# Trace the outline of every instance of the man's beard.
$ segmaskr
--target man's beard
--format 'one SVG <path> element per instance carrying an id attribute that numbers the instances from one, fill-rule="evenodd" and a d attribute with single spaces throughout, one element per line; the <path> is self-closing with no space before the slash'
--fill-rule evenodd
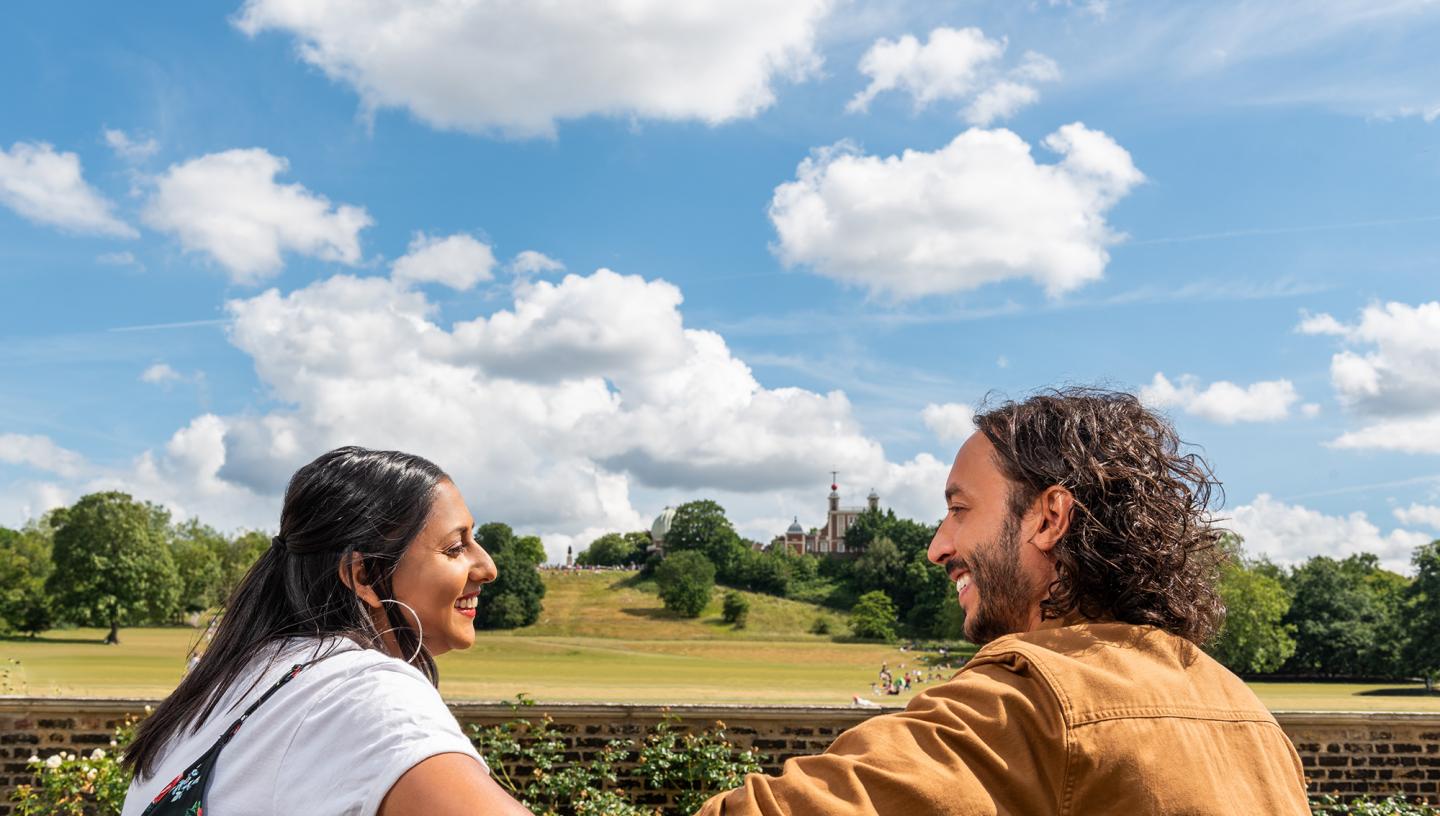
<path id="1" fill-rule="evenodd" d="M 966 639 L 980 646 L 1002 636 L 1025 631 L 1030 625 L 1031 587 L 1019 564 L 1019 518 L 1008 517 L 997 538 L 977 546 L 970 559 L 952 558 L 945 565 L 951 575 L 955 569 L 969 569 L 972 591 L 978 591 L 978 602 L 974 614 L 967 615 L 963 625 Z"/>

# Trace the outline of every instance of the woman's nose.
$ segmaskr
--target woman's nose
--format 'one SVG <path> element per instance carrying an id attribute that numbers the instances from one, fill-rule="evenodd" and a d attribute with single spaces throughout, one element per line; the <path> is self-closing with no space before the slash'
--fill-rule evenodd
<path id="1" fill-rule="evenodd" d="M 472 578 L 479 583 L 489 583 L 494 581 L 498 575 L 498 570 L 493 560 L 485 550 L 481 548 L 479 557 L 472 567 Z"/>

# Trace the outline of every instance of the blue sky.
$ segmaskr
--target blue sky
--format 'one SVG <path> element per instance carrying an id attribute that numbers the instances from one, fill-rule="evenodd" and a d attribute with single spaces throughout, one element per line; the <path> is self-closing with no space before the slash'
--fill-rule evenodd
<path id="1" fill-rule="evenodd" d="M 1440 533 L 1440 186 L 1439 6 L 1426 2 L 1274 4 L 1038 3 L 608 3 L 498 10 L 499 4 L 368 4 L 256 0 L 247 4 L 34 5 L 13 9 L 0 44 L 0 523 L 13 525 L 95 488 L 121 487 L 227 529 L 273 526 L 284 480 L 300 463 L 337 444 L 406 447 L 452 471 L 477 515 L 543 534 L 554 555 L 605 530 L 644 526 L 664 504 L 714 496 L 751 537 L 820 521 L 831 469 L 854 504 L 873 486 L 903 514 L 938 517 L 943 474 L 973 405 L 1068 381 L 1137 389 L 1208 455 L 1227 490 L 1225 513 L 1255 551 L 1280 560 L 1370 550 L 1401 568 L 1413 546 Z"/>

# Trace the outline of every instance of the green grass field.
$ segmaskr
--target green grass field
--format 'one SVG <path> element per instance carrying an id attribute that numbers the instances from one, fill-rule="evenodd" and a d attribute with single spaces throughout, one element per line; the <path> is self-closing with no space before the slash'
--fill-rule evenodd
<path id="1" fill-rule="evenodd" d="M 880 644 L 842 643 L 807 633 L 817 616 L 829 620 L 832 632 L 845 632 L 841 615 L 808 604 L 752 594 L 749 626 L 738 631 L 720 621 L 719 594 L 698 620 L 680 619 L 663 610 L 656 595 L 619 573 L 548 573 L 545 611 L 537 624 L 515 632 L 480 633 L 474 649 L 441 657 L 442 693 L 453 699 L 507 700 L 522 692 L 537 700 L 660 703 L 849 704 L 854 693 L 885 704 L 901 703 L 910 696 L 875 698 L 868 693 L 883 660 L 893 669 L 916 667 L 918 655 Z M 178 682 L 185 656 L 200 631 L 183 628 L 122 629 L 120 646 L 103 645 L 104 629 L 57 630 L 40 639 L 0 639 L 0 692 L 8 694 L 161 697 Z M 1273 710 L 1361 710 L 1440 711 L 1440 695 L 1425 695 L 1419 686 L 1306 683 L 1255 683 L 1252 687 Z"/>

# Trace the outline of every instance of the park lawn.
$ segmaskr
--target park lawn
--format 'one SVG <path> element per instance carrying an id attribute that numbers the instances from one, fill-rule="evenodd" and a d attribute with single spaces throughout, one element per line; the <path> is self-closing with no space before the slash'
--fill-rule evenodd
<path id="1" fill-rule="evenodd" d="M 738 630 L 720 621 L 720 589 L 699 619 L 683 619 L 664 610 L 650 585 L 634 580 L 633 573 L 564 573 L 547 570 L 545 609 L 536 625 L 511 632 L 479 632 L 473 649 L 440 656 L 441 692 L 449 699 L 506 700 L 520 693 L 541 701 L 699 704 L 704 703 L 848 705 L 856 693 L 883 705 L 901 705 L 924 685 L 898 697 L 874 697 L 869 690 L 883 661 L 894 671 L 920 666 L 916 655 L 886 644 L 841 642 L 808 632 L 817 617 L 827 619 L 833 633 L 844 633 L 843 615 L 811 604 L 746 593 L 752 607 L 747 627 Z M 104 629 L 55 630 L 38 639 L 0 639 L 0 694 L 160 698 L 174 688 L 199 629 L 177 628 L 122 628 L 120 645 L 106 646 Z M 1258 682 L 1250 685 L 1272 710 L 1440 711 L 1440 695 L 1425 695 L 1421 686 Z"/>

